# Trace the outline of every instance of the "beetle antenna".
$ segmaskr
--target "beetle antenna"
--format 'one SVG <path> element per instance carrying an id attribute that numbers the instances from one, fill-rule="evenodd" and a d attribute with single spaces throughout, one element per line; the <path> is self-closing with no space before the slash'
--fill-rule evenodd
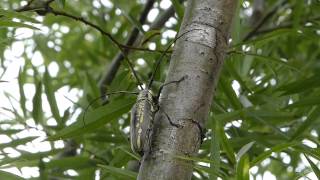
<path id="1" fill-rule="evenodd" d="M 156 62 L 156 65 L 154 70 L 149 80 L 148 86 L 147 87 L 148 89 L 151 88 L 152 85 L 154 80 L 155 74 L 156 74 L 161 62 L 163 58 L 168 52 L 170 48 L 175 42 L 186 34 L 190 32 L 196 30 L 200 30 L 198 29 L 192 29 L 190 30 L 189 30 L 181 34 L 172 40 L 169 44 L 165 50 L 161 55 Z"/>
<path id="2" fill-rule="evenodd" d="M 137 81 L 137 83 L 140 88 L 140 89 L 144 89 L 140 80 L 137 73 L 134 69 L 134 67 L 132 63 L 127 56 L 123 50 L 121 49 L 121 51 L 122 55 L 128 64 L 130 70 Z M 118 47 L 120 48 L 122 47 Z"/>
<path id="3" fill-rule="evenodd" d="M 106 96 L 117 94 L 132 94 L 136 95 L 140 93 L 137 92 L 123 91 L 119 91 L 115 92 L 107 93 L 96 98 L 91 101 L 86 107 L 84 111 L 82 119 L 84 127 L 85 125 L 85 117 L 88 110 L 96 101 L 101 99 L 102 98 Z"/>

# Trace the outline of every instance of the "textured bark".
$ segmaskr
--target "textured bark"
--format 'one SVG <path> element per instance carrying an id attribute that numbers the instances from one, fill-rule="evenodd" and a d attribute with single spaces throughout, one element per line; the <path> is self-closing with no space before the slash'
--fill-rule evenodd
<path id="1" fill-rule="evenodd" d="M 193 166 L 192 162 L 178 157 L 179 156 L 195 156 L 201 144 L 201 130 L 208 116 L 213 95 L 218 76 L 224 60 L 225 53 L 227 49 L 229 32 L 233 15 L 235 10 L 236 0 L 189 0 L 187 6 L 179 34 L 184 34 L 176 43 L 173 55 L 172 55 L 166 83 L 186 77 L 183 81 L 178 84 L 169 85 L 164 87 L 160 100 L 160 111 L 156 114 L 155 121 L 155 127 L 153 137 L 152 151 L 144 155 L 140 169 L 138 179 L 143 180 L 151 180 L 155 179 L 160 180 L 184 180 L 191 179 L 192 175 Z M 166 112 L 173 123 L 181 125 L 179 128 L 171 125 L 165 115 Z"/>

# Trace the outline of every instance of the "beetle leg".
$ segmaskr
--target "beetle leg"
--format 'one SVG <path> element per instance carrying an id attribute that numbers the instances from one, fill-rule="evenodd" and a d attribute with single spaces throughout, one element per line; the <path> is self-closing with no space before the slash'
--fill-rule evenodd
<path id="1" fill-rule="evenodd" d="M 151 152 L 152 146 L 152 129 L 151 128 L 146 131 L 148 131 L 147 134 L 148 138 L 147 136 L 147 140 L 146 144 L 147 148 L 144 153 L 148 153 Z"/>

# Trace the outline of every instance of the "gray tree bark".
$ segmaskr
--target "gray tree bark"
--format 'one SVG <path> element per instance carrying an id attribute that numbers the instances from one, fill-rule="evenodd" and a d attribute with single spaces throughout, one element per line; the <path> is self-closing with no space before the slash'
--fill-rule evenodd
<path id="1" fill-rule="evenodd" d="M 231 24 L 237 2 L 236 0 L 189 0 L 187 6 L 182 24 L 179 33 L 180 35 L 184 34 L 176 43 L 171 59 L 166 83 L 186 77 L 183 81 L 178 84 L 172 84 L 164 87 L 160 100 L 160 111 L 156 114 L 155 121 L 155 127 L 153 135 L 153 140 L 151 152 L 145 154 L 143 158 L 138 177 L 139 180 L 184 180 L 191 179 L 193 167 L 192 161 L 179 158 L 179 156 L 195 156 L 201 144 L 201 132 L 204 128 L 204 124 L 208 116 L 218 76 L 223 63 L 228 44 L 229 34 Z M 171 126 L 165 114 L 167 114 L 174 123 L 180 125 L 180 127 Z"/>

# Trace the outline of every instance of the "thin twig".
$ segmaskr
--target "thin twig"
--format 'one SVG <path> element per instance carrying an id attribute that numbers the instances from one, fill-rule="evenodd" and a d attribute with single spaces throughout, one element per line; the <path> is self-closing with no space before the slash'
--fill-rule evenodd
<path id="1" fill-rule="evenodd" d="M 154 50 L 146 48 L 141 47 L 137 47 L 131 46 L 127 44 L 123 44 L 119 42 L 109 33 L 97 25 L 79 16 L 75 16 L 71 14 L 61 11 L 55 10 L 49 7 L 50 4 L 56 0 L 50 0 L 46 2 L 45 2 L 43 6 L 44 7 L 31 7 L 31 5 L 33 1 L 31 1 L 26 5 L 14 11 L 18 12 L 33 11 L 41 10 L 45 10 L 48 12 L 46 13 L 51 13 L 57 16 L 62 16 L 70 18 L 83 23 L 97 30 L 102 34 L 106 36 L 118 46 L 124 49 L 129 49 L 137 51 L 142 51 L 151 52 L 162 53 L 165 51 L 163 50 Z"/>
<path id="2" fill-rule="evenodd" d="M 156 61 L 156 65 L 154 70 L 152 74 L 148 83 L 147 89 L 148 87 L 148 89 L 151 88 L 152 84 L 154 80 L 154 77 L 158 69 L 163 58 L 166 54 L 167 53 L 162 53 L 158 60 Z M 179 35 L 173 40 L 170 42 L 166 49 L 166 51 L 168 51 L 172 45 L 174 43 L 186 34 L 192 31 L 197 30 L 202 30 L 200 29 L 191 29 L 191 30 L 184 32 Z"/>
<path id="3" fill-rule="evenodd" d="M 130 46 L 131 45 L 126 45 L 119 42 L 108 32 L 102 29 L 102 28 L 95 24 L 90 22 L 82 17 L 73 15 L 62 11 L 58 11 L 53 9 L 49 12 L 57 16 L 62 16 L 70 18 L 74 20 L 79 21 L 95 29 L 101 33 L 103 35 L 108 37 L 113 43 L 117 45 L 117 47 L 124 49 L 129 49 L 139 51 L 157 52 L 160 53 L 166 52 L 163 50 L 152 50 L 147 48 Z"/>
<path id="4" fill-rule="evenodd" d="M 255 36 L 268 33 L 276 30 L 282 29 L 291 28 L 293 27 L 293 23 L 291 22 L 292 23 L 287 23 L 274 27 L 263 29 L 260 30 L 256 32 L 254 36 Z M 300 22 L 300 24 L 304 25 L 305 23 L 314 21 L 319 20 L 320 20 L 320 16 L 315 16 Z"/>
<path id="5" fill-rule="evenodd" d="M 82 17 L 80 16 L 75 16 L 71 14 L 61 11 L 59 11 L 55 10 L 51 8 L 50 7 L 49 12 L 56 16 L 62 16 L 70 18 L 74 20 L 79 21 L 87 25 L 92 27 L 97 30 L 103 35 L 107 36 L 118 48 L 121 52 L 127 62 L 130 69 L 133 75 L 137 80 L 138 82 L 138 87 L 139 85 L 142 89 L 142 85 L 140 80 L 133 67 L 133 65 L 130 61 L 126 55 L 125 51 L 124 53 L 123 45 L 116 40 L 111 34 L 103 30 L 102 28 L 95 24 L 88 21 Z"/>
<path id="6" fill-rule="evenodd" d="M 111 63 L 110 65 L 106 66 L 106 73 L 103 74 L 101 79 L 99 83 L 99 86 L 101 94 L 107 93 L 106 92 L 106 87 L 111 84 L 120 66 L 121 62 L 123 59 L 123 57 L 121 53 L 118 53 L 114 58 Z M 150 26 L 150 30 L 159 29 L 163 26 L 168 19 L 173 16 L 175 11 L 173 6 L 171 6 L 165 11 L 159 15 L 156 19 Z M 133 43 L 137 44 L 140 42 L 141 38 L 141 36 L 135 36 L 135 42 Z M 132 39 L 130 34 L 128 41 L 126 42 L 129 43 L 133 38 Z M 140 21 L 140 24 L 144 24 L 144 22 Z M 166 51 L 162 51 L 163 54 Z M 130 51 L 127 52 L 130 53 Z"/>
<path id="7" fill-rule="evenodd" d="M 15 10 L 17 12 L 33 11 L 35 10 L 44 9 L 44 8 L 49 6 L 49 5 L 55 1 L 56 0 L 50 0 L 43 2 L 43 7 L 35 6 L 32 7 L 32 4 L 35 3 L 33 2 L 38 0 L 31 0 L 29 1 L 28 1 L 27 5 L 24 6 L 20 8 Z"/>
<path id="8" fill-rule="evenodd" d="M 121 53 L 121 52 L 116 55 L 114 60 L 111 62 L 111 66 L 110 68 L 108 67 L 107 66 L 106 71 L 99 82 L 100 92 L 101 94 L 105 94 L 106 92 L 106 88 L 104 85 L 110 84 L 115 76 L 119 67 L 120 67 L 121 62 L 124 58 L 124 55 L 128 55 L 131 49 L 125 49 L 124 54 Z M 142 11 L 139 19 L 139 23 L 142 25 L 144 24 L 150 11 L 152 8 L 155 2 L 155 0 L 148 0 L 145 6 L 144 7 L 143 11 Z M 136 27 L 134 27 L 131 32 L 126 43 L 126 46 L 130 46 L 134 45 L 139 35 L 139 29 Z"/>

